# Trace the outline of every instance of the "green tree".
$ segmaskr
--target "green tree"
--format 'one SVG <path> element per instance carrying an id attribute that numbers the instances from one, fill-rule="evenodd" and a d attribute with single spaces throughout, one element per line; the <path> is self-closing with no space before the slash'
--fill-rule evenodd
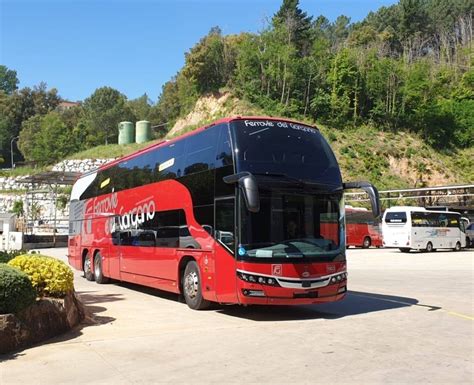
<path id="1" fill-rule="evenodd" d="M 26 160 L 31 161 L 37 160 L 36 152 L 41 152 L 41 148 L 37 148 L 39 143 L 39 138 L 41 130 L 42 117 L 39 115 L 35 115 L 24 121 L 22 125 L 22 128 L 18 142 L 18 147 L 21 152 Z"/>
<path id="2" fill-rule="evenodd" d="M 311 45 L 311 29 L 312 17 L 307 15 L 308 14 L 299 8 L 299 0 L 283 0 L 282 5 L 273 18 L 273 26 L 276 30 L 280 25 L 285 25 L 286 29 L 290 36 L 289 37 L 290 41 L 295 45 L 299 56 L 305 56 L 309 52 Z"/>
<path id="3" fill-rule="evenodd" d="M 11 210 L 11 213 L 13 213 L 17 215 L 18 218 L 23 217 L 24 213 L 24 207 L 23 202 L 22 200 L 18 200 L 13 203 L 13 206 Z"/>
<path id="4" fill-rule="evenodd" d="M 0 65 L 0 90 L 9 95 L 13 93 L 17 88 L 19 81 L 17 77 L 17 72 L 13 70 L 7 69 L 9 68 L 4 65 Z"/>
<path id="5" fill-rule="evenodd" d="M 137 120 L 148 120 L 149 118 L 152 106 L 152 102 L 145 92 L 141 97 L 131 100 L 127 101 L 127 105 L 130 109 Z"/>
<path id="6" fill-rule="evenodd" d="M 118 134 L 117 128 L 120 121 L 133 121 L 134 117 L 130 108 L 126 104 L 126 97 L 118 91 L 110 87 L 102 87 L 95 90 L 91 96 L 84 100 L 83 106 L 84 112 L 84 119 L 86 123 L 88 132 L 87 141 L 88 145 L 92 145 L 107 144 L 109 141 L 116 142 Z"/>
<path id="7" fill-rule="evenodd" d="M 225 44 L 219 27 L 213 27 L 207 35 L 186 54 L 185 59 L 185 65 L 182 72 L 185 77 L 196 84 L 198 93 L 215 92 L 226 83 L 225 75 L 224 71 L 225 67 L 224 62 L 224 48 Z"/>
<path id="8" fill-rule="evenodd" d="M 25 122 L 23 129 L 20 134 L 19 146 L 26 160 L 35 162 L 39 164 L 48 164 L 62 159 L 76 148 L 75 143 L 70 139 L 73 137 L 71 129 L 63 122 L 58 112 L 51 112 L 44 116 L 36 116 L 31 118 Z"/>
<path id="9" fill-rule="evenodd" d="M 61 100 L 55 88 L 48 90 L 46 83 L 43 82 L 36 86 L 32 89 L 26 88 L 16 91 L 9 95 L 0 92 L 0 155 L 7 159 L 11 159 L 10 148 L 10 143 L 11 139 L 19 135 L 22 124 L 31 117 L 35 115 L 43 115 L 55 109 Z"/>

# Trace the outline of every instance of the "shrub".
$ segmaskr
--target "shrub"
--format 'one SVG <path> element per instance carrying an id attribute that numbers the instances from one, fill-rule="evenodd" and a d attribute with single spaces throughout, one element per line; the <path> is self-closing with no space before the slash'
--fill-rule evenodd
<path id="1" fill-rule="evenodd" d="M 22 254 L 25 252 L 23 251 L 0 251 L 0 263 L 6 263 L 18 255 Z"/>
<path id="2" fill-rule="evenodd" d="M 39 297 L 48 296 L 60 298 L 65 296 L 69 292 L 73 290 L 73 274 L 71 269 L 63 262 L 51 257 L 45 256 L 39 254 L 33 255 L 24 254 L 13 259 L 7 264 L 18 268 L 27 274 Z"/>
<path id="3" fill-rule="evenodd" d="M 36 293 L 27 275 L 18 269 L 10 266 L 6 264 L 0 263 L 0 314 L 15 313 L 34 303 L 36 298 Z"/>

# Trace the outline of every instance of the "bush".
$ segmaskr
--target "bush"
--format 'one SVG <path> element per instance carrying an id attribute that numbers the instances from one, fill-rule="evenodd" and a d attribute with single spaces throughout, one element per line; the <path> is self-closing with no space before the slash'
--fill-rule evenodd
<path id="1" fill-rule="evenodd" d="M 25 252 L 23 251 L 0 251 L 0 263 L 6 263 L 18 255 L 22 254 Z"/>
<path id="2" fill-rule="evenodd" d="M 36 298 L 36 293 L 27 275 L 18 269 L 10 266 L 6 264 L 0 263 L 0 314 L 16 313 L 34 303 Z"/>
<path id="3" fill-rule="evenodd" d="M 27 274 L 39 297 L 47 296 L 59 298 L 63 297 L 69 292 L 73 290 L 73 274 L 71 269 L 64 263 L 54 258 L 38 254 L 34 255 L 23 254 L 12 259 L 8 264 L 21 270 Z"/>

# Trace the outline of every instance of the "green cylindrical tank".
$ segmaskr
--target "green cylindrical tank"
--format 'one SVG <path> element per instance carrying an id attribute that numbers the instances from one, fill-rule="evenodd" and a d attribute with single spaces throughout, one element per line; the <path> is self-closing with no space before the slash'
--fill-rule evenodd
<path id="1" fill-rule="evenodd" d="M 143 120 L 136 122 L 136 124 L 135 139 L 136 143 L 143 143 L 151 140 L 151 123 L 148 121 Z"/>
<path id="2" fill-rule="evenodd" d="M 134 143 L 135 131 L 133 123 L 128 121 L 124 121 L 119 123 L 118 128 L 119 132 L 118 137 L 118 143 L 119 145 L 128 144 Z"/>

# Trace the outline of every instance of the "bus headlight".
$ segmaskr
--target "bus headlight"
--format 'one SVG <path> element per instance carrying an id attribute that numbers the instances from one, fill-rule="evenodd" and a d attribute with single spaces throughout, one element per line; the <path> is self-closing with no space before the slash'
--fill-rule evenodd
<path id="1" fill-rule="evenodd" d="M 280 286 L 277 280 L 274 278 L 269 277 L 261 276 L 254 274 L 242 273 L 244 272 L 237 271 L 237 277 L 243 281 L 251 283 L 258 283 L 262 285 L 275 286 Z"/>

